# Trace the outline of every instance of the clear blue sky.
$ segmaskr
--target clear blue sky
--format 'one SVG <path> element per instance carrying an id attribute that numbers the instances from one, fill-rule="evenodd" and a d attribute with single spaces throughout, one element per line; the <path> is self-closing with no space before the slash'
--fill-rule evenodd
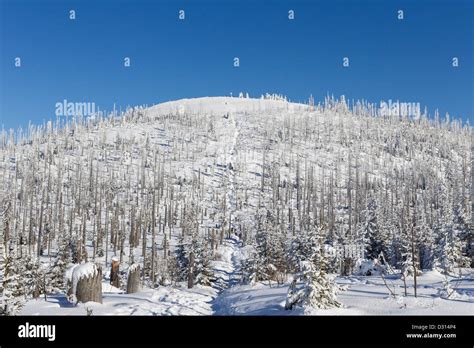
<path id="1" fill-rule="evenodd" d="M 65 99 L 72 102 L 93 102 L 102 109 L 111 110 L 113 103 L 121 106 L 147 104 L 187 97 L 237 94 L 242 91 L 258 96 L 265 92 L 285 94 L 293 101 L 305 101 L 312 93 L 318 101 L 328 93 L 353 99 L 363 98 L 373 102 L 390 99 L 427 105 L 431 113 L 435 108 L 466 120 L 473 118 L 473 1 L 469 0 L 359 0 L 271 0 L 198 0 L 136 1 L 88 0 L 72 1 L 0 0 L 0 127 L 12 128 L 55 118 L 55 104 Z M 459 57 L 460 66 L 455 70 L 451 65 L 452 56 Z M 131 68 L 123 68 L 123 59 L 126 55 L 131 58 Z M 14 57 L 22 57 L 22 68 L 14 68 Z M 350 57 L 350 68 L 342 68 L 343 56 Z M 76 10 L 76 21 L 68 20 L 69 9 Z M 397 20 L 397 9 L 404 9 L 405 20 Z M 233 68 L 233 57 L 240 57 L 241 68 Z M 186 10 L 186 20 L 178 20 L 179 9 Z M 295 21 L 287 18 L 289 9 L 295 10 Z"/>

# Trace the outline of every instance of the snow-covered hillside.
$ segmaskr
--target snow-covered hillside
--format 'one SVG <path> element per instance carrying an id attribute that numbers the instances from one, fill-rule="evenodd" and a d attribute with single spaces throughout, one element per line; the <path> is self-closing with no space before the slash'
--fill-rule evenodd
<path id="1" fill-rule="evenodd" d="M 437 116 L 431 120 L 425 115 L 417 119 L 395 116 L 379 116 L 372 105 L 328 98 L 320 105 L 291 103 L 281 98 L 260 98 L 208 97 L 167 102 L 147 108 L 131 108 L 121 115 L 70 122 L 62 126 L 50 124 L 14 134 L 0 132 L 0 229 L 2 240 L 0 266 L 2 305 L 5 314 L 86 314 L 85 307 L 93 308 L 93 314 L 300 314 L 307 313 L 362 314 L 401 313 L 407 309 L 411 314 L 472 313 L 474 308 L 472 233 L 469 226 L 472 209 L 472 128 Z M 69 287 L 63 276 L 69 266 L 87 261 L 103 268 L 103 304 L 69 304 L 66 294 Z M 140 266 L 141 292 L 125 295 L 128 271 L 131 265 Z M 108 284 L 112 256 L 120 264 L 118 288 Z M 319 290 L 337 309 L 316 309 Z M 288 289 L 294 276 L 294 307 L 285 311 Z M 46 292 L 46 298 L 30 299 Z M 359 266 L 373 264 L 371 271 Z"/>

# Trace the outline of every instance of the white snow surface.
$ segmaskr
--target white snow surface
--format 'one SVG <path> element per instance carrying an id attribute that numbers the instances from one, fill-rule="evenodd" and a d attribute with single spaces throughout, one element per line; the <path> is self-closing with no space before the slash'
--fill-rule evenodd
<path id="1" fill-rule="evenodd" d="M 285 302 L 289 284 L 259 283 L 252 285 L 238 284 L 239 266 L 241 259 L 246 254 L 246 248 L 242 248 L 238 237 L 227 238 L 218 249 L 219 260 L 213 261 L 213 266 L 219 278 L 214 287 L 197 286 L 192 289 L 187 289 L 184 284 L 180 287 L 164 286 L 154 289 L 145 289 L 135 294 L 127 294 L 103 281 L 103 304 L 91 302 L 75 306 L 67 301 L 65 295 L 48 296 L 46 301 L 42 298 L 28 301 L 19 315 L 86 315 L 86 308 L 93 309 L 93 315 L 300 315 L 304 314 L 317 315 L 474 315 L 474 273 L 471 269 L 464 272 L 466 276 L 460 281 L 455 278 L 449 278 L 455 289 L 453 295 L 448 298 L 441 298 L 438 293 L 445 278 L 437 271 L 428 271 L 418 277 L 418 297 L 413 297 L 413 279 L 408 279 L 408 296 L 403 296 L 404 290 L 402 280 L 395 276 L 387 276 L 387 284 L 394 290 L 396 297 L 392 297 L 380 276 L 360 276 L 336 277 L 336 281 L 344 290 L 340 292 L 338 298 L 344 307 L 324 310 L 297 308 L 293 310 L 284 310 Z M 83 267 L 75 274 L 90 274 L 94 269 L 89 265 L 85 264 L 75 268 Z"/>
<path id="2" fill-rule="evenodd" d="M 285 301 L 288 288 L 288 284 L 279 285 L 275 284 L 270 285 L 266 282 L 262 284 L 237 286 L 227 290 L 220 296 L 217 314 L 226 315 L 299 315 L 303 314 L 318 315 L 474 315 L 474 274 L 460 282 L 456 291 L 449 299 L 440 298 L 436 293 L 442 285 L 443 276 L 437 272 L 429 271 L 418 278 L 418 297 L 413 297 L 413 280 L 409 281 L 408 296 L 403 296 L 403 289 L 401 279 L 387 279 L 389 286 L 395 285 L 396 298 L 391 297 L 380 276 L 367 277 L 363 276 L 337 277 L 335 281 L 345 289 L 339 293 L 338 300 L 343 303 L 343 308 L 325 309 L 314 309 L 303 311 L 302 307 L 292 311 L 285 310 Z M 451 283 L 456 283 L 456 279 L 452 279 Z"/>
<path id="3" fill-rule="evenodd" d="M 149 108 L 147 110 L 152 116 L 171 114 L 200 114 L 205 113 L 214 115 L 218 114 L 233 113 L 278 110 L 288 110 L 291 114 L 297 110 L 307 109 L 307 105 L 279 100 L 265 99 L 226 97 L 203 97 L 199 98 L 184 99 L 162 103 Z"/>
<path id="4" fill-rule="evenodd" d="M 93 311 L 92 315 L 212 315 L 211 302 L 216 293 L 215 289 L 207 287 L 198 287 L 191 289 L 167 287 L 162 287 L 155 289 L 144 289 L 138 293 L 130 294 L 126 294 L 104 281 L 103 286 L 103 304 L 92 302 L 80 303 L 76 306 L 68 302 L 64 295 L 49 296 L 46 301 L 30 300 L 22 310 L 20 315 L 86 315 L 86 308 L 91 308 Z"/>

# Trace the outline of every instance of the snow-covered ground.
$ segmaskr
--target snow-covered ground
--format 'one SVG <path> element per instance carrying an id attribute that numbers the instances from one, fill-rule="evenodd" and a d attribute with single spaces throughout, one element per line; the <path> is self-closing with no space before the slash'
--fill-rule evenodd
<path id="1" fill-rule="evenodd" d="M 197 287 L 192 289 L 169 287 L 162 287 L 155 289 L 146 289 L 140 292 L 132 294 L 126 294 L 104 282 L 103 287 L 103 304 L 92 302 L 80 303 L 76 306 L 68 302 L 64 295 L 48 296 L 46 302 L 43 297 L 36 300 L 30 300 L 22 310 L 19 315 L 87 315 L 87 309 L 92 309 L 92 315 L 210 315 L 213 313 L 211 303 L 216 294 L 216 290 L 208 287 Z"/>
<path id="2" fill-rule="evenodd" d="M 441 298 L 438 293 L 443 286 L 444 276 L 435 271 L 428 271 L 418 277 L 417 298 L 414 297 L 412 277 L 407 282 L 408 294 L 405 298 L 403 283 L 398 276 L 388 276 L 386 282 L 395 294 L 395 299 L 390 293 L 380 276 L 363 276 L 335 277 L 336 282 L 341 288 L 339 299 L 344 307 L 325 310 L 304 310 L 300 308 L 285 311 L 285 302 L 289 284 L 279 284 L 266 282 L 249 285 L 239 284 L 239 266 L 242 258 L 241 243 L 236 236 L 225 240 L 218 250 L 219 260 L 213 261 L 213 265 L 217 279 L 213 287 L 198 287 L 191 289 L 165 286 L 154 289 L 146 289 L 134 294 L 126 294 L 104 281 L 103 286 L 103 304 L 91 302 L 75 306 L 67 301 L 65 295 L 48 296 L 46 302 L 43 297 L 36 300 L 29 300 L 19 315 L 87 315 L 87 309 L 92 309 L 92 315 L 299 315 L 303 314 L 316 315 L 474 315 L 474 271 L 465 269 L 463 279 L 449 278 L 455 292 L 447 299 Z"/>
<path id="3" fill-rule="evenodd" d="M 217 260 L 213 261 L 214 275 L 215 273 L 216 280 L 213 286 L 219 290 L 223 290 L 238 284 L 240 277 L 239 270 L 241 253 L 239 252 L 240 250 L 241 242 L 235 237 L 225 240 L 222 246 L 219 247 L 217 255 Z"/>
<path id="4" fill-rule="evenodd" d="M 344 307 L 319 311 L 315 309 L 304 313 L 315 315 L 474 315 L 474 278 L 468 278 L 459 283 L 456 292 L 448 299 L 439 298 L 438 289 L 442 287 L 443 276 L 436 272 L 427 272 L 418 279 L 418 298 L 413 297 L 412 281 L 410 282 L 407 297 L 403 296 L 402 281 L 387 280 L 389 284 L 395 283 L 397 288 L 397 297 L 393 298 L 385 286 L 382 278 L 378 276 L 364 277 L 360 276 L 342 277 L 337 277 L 335 282 L 347 288 L 340 293 L 338 298 Z M 284 307 L 288 288 L 288 284 L 278 285 L 259 284 L 238 286 L 224 292 L 219 299 L 220 306 L 216 314 L 231 315 L 291 315 L 302 314 L 302 310 L 287 311 Z M 450 283 L 456 283 L 455 279 Z"/>

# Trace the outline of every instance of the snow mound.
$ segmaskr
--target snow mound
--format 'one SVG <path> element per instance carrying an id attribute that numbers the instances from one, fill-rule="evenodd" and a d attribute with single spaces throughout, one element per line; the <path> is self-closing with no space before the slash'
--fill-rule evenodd
<path id="1" fill-rule="evenodd" d="M 357 264 L 358 268 L 357 275 L 370 276 L 379 276 L 384 272 L 385 268 L 379 261 L 380 260 L 374 259 L 376 260 L 358 260 Z"/>
<path id="2" fill-rule="evenodd" d="M 146 110 L 148 116 L 153 118 L 161 115 L 176 114 L 181 115 L 186 113 L 195 114 L 220 114 L 225 115 L 229 113 L 239 113 L 260 111 L 285 110 L 291 113 L 300 110 L 308 110 L 308 105 L 296 103 L 292 103 L 284 100 L 245 98 L 225 97 L 203 97 L 201 98 L 182 99 L 180 100 L 167 102 L 158 104 L 147 109 Z"/>
<path id="3" fill-rule="evenodd" d="M 437 270 L 430 270 L 426 271 L 422 271 L 424 272 L 420 275 L 420 279 L 422 277 L 427 281 L 431 281 L 435 282 L 438 281 L 442 281 L 445 277 L 442 273 Z"/>

